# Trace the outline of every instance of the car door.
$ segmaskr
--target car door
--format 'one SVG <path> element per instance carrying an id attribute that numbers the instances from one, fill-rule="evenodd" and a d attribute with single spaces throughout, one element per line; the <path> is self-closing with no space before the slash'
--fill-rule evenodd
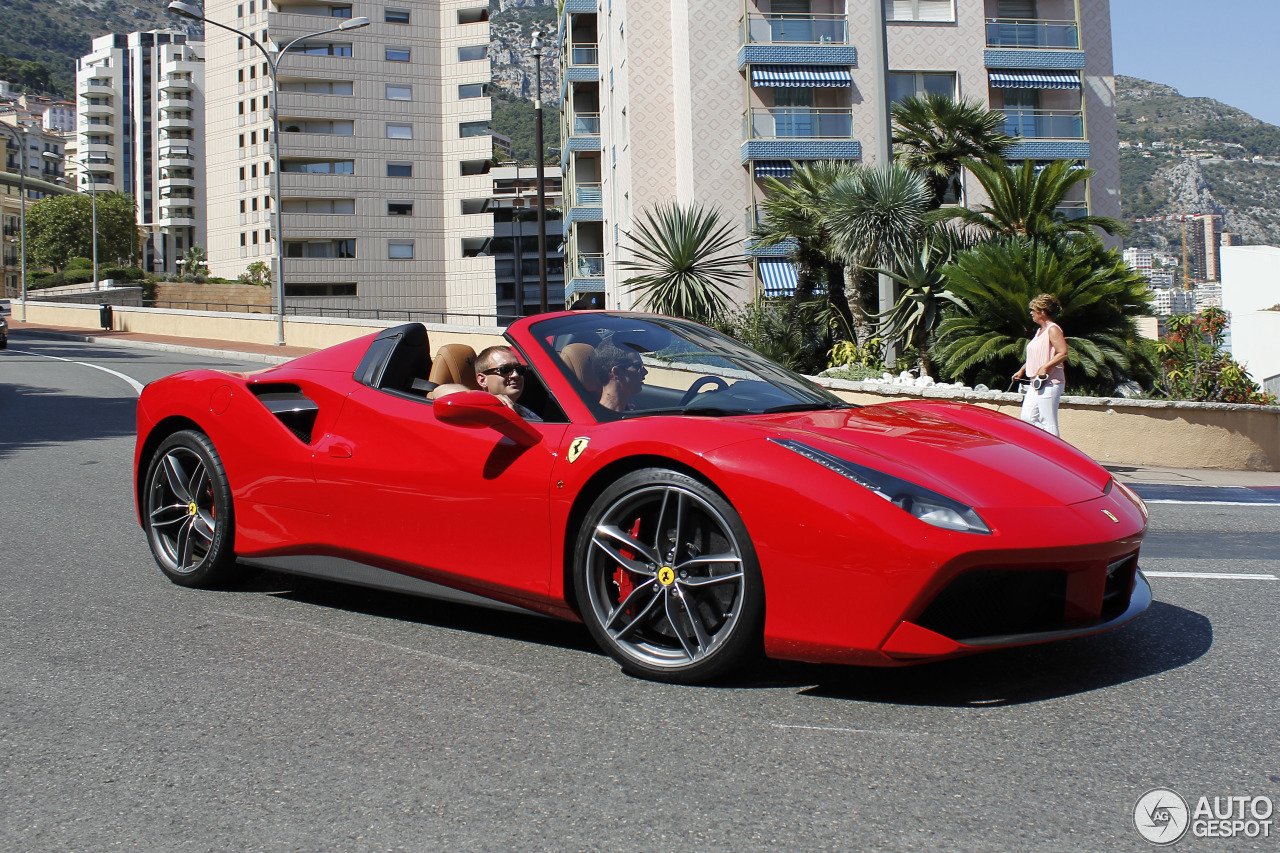
<path id="1" fill-rule="evenodd" d="M 548 508 L 551 470 L 567 424 L 534 424 L 545 440 L 534 447 L 520 447 L 493 429 L 459 427 L 437 421 L 429 401 L 361 386 L 351 394 L 334 428 L 318 444 L 315 467 L 318 485 L 334 523 L 333 544 L 340 551 L 374 556 L 384 566 L 434 581 L 461 585 L 474 591 L 510 591 L 543 597 L 548 591 L 551 542 Z"/>

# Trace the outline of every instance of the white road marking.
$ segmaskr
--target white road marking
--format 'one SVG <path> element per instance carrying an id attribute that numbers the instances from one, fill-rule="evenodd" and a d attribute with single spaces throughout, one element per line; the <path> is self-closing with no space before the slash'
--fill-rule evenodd
<path id="1" fill-rule="evenodd" d="M 927 736 L 927 733 L 905 731 L 883 730 L 871 730 L 854 728 L 783 724 L 773 723 L 773 727 L 781 729 L 788 729 L 835 732 L 892 735 L 917 736 Z"/>
<path id="2" fill-rule="evenodd" d="M 29 351 L 13 350 L 22 354 L 62 361 L 68 363 L 91 368 L 99 370 L 112 375 L 125 381 L 140 395 L 143 389 L 144 385 L 131 377 L 111 369 L 92 363 L 76 361 L 64 358 Z"/>
<path id="3" fill-rule="evenodd" d="M 1259 507 L 1280 507 L 1280 502 L 1254 502 L 1210 500 L 1185 500 L 1163 499 L 1144 499 L 1144 503 L 1149 504 L 1207 505 L 1234 506 Z"/>
<path id="4" fill-rule="evenodd" d="M 1147 577 L 1166 578 L 1211 579 L 1236 580 L 1280 580 L 1276 575 L 1263 573 L 1225 573 L 1182 571 L 1151 571 L 1143 570 L 1143 574 Z"/>

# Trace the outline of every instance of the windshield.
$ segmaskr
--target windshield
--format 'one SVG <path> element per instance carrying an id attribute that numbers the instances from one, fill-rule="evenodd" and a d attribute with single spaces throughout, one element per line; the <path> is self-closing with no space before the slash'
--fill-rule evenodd
<path id="1" fill-rule="evenodd" d="M 599 420 L 665 414 L 712 416 L 848 408 L 852 405 L 728 337 L 686 320 L 648 315 L 586 313 L 540 321 L 531 327 L 532 334 Z"/>

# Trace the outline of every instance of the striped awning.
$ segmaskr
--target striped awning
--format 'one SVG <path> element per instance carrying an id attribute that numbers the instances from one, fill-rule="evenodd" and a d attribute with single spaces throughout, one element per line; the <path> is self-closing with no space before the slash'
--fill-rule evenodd
<path id="1" fill-rule="evenodd" d="M 754 172 L 756 177 L 772 177 L 781 179 L 791 177 L 793 173 L 792 162 L 783 160 L 756 160 L 754 164 Z"/>
<path id="2" fill-rule="evenodd" d="M 761 87 L 797 87 L 804 88 L 849 87 L 852 83 L 851 70 L 847 67 L 803 66 L 762 66 L 751 67 L 751 85 Z"/>
<path id="3" fill-rule="evenodd" d="M 989 80 L 991 87 L 1003 89 L 1081 89 L 1081 81 L 1078 73 L 1066 71 L 989 71 Z"/>
<path id="4" fill-rule="evenodd" d="M 797 272 L 792 263 L 786 260 L 762 259 L 758 262 L 758 269 L 765 296 L 789 296 L 795 293 L 797 281 Z"/>

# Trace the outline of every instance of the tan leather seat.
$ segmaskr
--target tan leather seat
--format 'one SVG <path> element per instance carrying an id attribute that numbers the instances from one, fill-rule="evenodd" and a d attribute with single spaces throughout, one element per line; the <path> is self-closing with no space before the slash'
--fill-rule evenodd
<path id="1" fill-rule="evenodd" d="M 597 395 L 602 389 L 601 383 L 595 372 L 593 363 L 594 347 L 586 343 L 570 343 L 561 350 L 560 357 L 587 391 Z"/>
<path id="2" fill-rule="evenodd" d="M 472 390 L 479 390 L 475 368 L 476 354 L 473 348 L 464 344 L 445 344 L 437 352 L 430 371 L 430 381 L 438 385 L 453 383 L 463 385 Z"/>

